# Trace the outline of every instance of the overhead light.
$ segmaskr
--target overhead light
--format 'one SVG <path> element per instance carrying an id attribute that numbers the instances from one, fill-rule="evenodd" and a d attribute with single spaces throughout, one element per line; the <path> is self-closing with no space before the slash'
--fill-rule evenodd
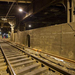
<path id="1" fill-rule="evenodd" d="M 23 9 L 21 8 L 18 9 L 20 10 L 18 11 L 23 12 Z"/>
<path id="2" fill-rule="evenodd" d="M 28 26 L 31 27 L 31 25 Z"/>

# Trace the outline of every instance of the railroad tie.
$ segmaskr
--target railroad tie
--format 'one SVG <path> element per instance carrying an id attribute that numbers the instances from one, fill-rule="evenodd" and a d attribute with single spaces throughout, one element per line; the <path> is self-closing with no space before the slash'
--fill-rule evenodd
<path id="1" fill-rule="evenodd" d="M 16 74 L 18 75 L 26 73 L 40 66 L 40 64 L 38 63 L 36 63 L 30 66 L 25 67 L 22 69 L 17 71 Z"/>
<path id="2" fill-rule="evenodd" d="M 43 73 L 48 70 L 47 69 L 46 67 L 42 67 L 40 68 L 35 70 L 26 74 L 23 75 L 40 75 L 38 74 Z"/>
<path id="3" fill-rule="evenodd" d="M 31 60 L 29 61 L 23 62 L 15 64 L 12 64 L 13 67 L 15 67 L 28 64 L 30 63 L 34 63 L 35 61 L 36 60 Z"/>

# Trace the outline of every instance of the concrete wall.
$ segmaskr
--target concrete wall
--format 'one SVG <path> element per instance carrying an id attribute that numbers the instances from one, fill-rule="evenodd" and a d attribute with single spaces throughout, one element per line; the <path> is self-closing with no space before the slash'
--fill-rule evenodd
<path id="1" fill-rule="evenodd" d="M 25 44 L 27 47 L 27 34 L 31 35 L 30 36 L 30 44 L 32 48 L 40 49 L 45 52 L 50 53 L 51 53 L 61 56 L 68 58 L 73 59 L 75 60 L 75 30 L 74 32 L 75 28 L 75 23 L 70 23 L 72 24 L 67 25 L 69 24 L 62 24 L 51 26 L 40 28 L 29 30 L 21 32 L 19 30 L 16 34 L 15 32 L 15 41 L 18 42 Z"/>

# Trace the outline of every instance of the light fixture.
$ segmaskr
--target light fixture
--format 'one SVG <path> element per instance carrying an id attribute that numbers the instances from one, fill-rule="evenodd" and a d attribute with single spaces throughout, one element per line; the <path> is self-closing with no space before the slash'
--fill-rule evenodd
<path id="1" fill-rule="evenodd" d="M 18 11 L 23 12 L 23 9 L 21 8 L 18 9 L 20 10 Z"/>
<path id="2" fill-rule="evenodd" d="M 29 25 L 29 29 L 31 26 L 32 25 Z"/>

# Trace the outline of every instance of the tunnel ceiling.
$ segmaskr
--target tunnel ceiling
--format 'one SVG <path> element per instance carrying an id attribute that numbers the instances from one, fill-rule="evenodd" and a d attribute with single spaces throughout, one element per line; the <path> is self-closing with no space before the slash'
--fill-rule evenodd
<path id="1" fill-rule="evenodd" d="M 41 0 L 39 1 L 41 1 L 40 5 L 41 4 L 42 4 L 41 6 L 41 9 L 39 4 L 39 6 L 38 7 L 37 1 L 34 5 L 35 5 L 34 10 L 33 8 L 33 13 L 23 19 L 23 24 L 24 22 L 27 27 L 25 28 L 29 29 L 28 26 L 29 25 L 31 24 L 32 26 L 31 30 L 32 29 L 40 27 L 53 25 L 57 24 L 66 23 L 67 21 L 67 6 L 66 2 L 67 4 L 66 0 L 60 0 L 62 1 L 58 0 L 49 0 L 52 2 L 48 3 L 47 4 L 47 5 L 42 7 L 42 5 L 43 5 L 42 2 Z M 20 29 L 23 30 L 24 26 L 22 23 Z M 30 11 L 29 11 L 30 13 L 32 12 Z M 36 4 L 37 4 L 36 6 L 35 4 Z"/>
<path id="2" fill-rule="evenodd" d="M 35 28 L 43 26 L 55 25 L 56 24 L 64 23 L 68 20 L 66 19 L 67 17 L 67 3 L 66 5 L 67 1 L 66 3 L 67 0 L 0 0 L 0 27 L 2 22 L 3 24 L 4 22 L 4 27 L 6 24 L 6 28 L 8 28 L 8 25 L 7 27 L 6 23 L 10 23 L 9 22 L 15 25 L 15 28 L 18 28 L 18 25 L 20 29 L 23 30 L 24 30 L 24 26 L 26 26 L 30 24 L 34 26 L 32 27 Z M 21 14 L 18 10 L 19 7 L 23 8 L 24 12 L 22 13 Z M 2 18 L 6 18 L 5 17 L 9 20 L 5 21 L 3 21 Z M 13 3 L 12 9 L 11 7 L 11 11 L 10 8 Z M 74 4 L 75 2 L 75 0 L 74 0 Z M 10 9 L 10 13 L 9 11 Z"/>
<path id="3" fill-rule="evenodd" d="M 35 14 L 33 14 L 28 17 L 24 20 L 24 22 L 29 23 L 51 23 L 51 22 L 56 20 L 56 19 L 60 20 L 61 19 L 65 20 L 66 19 L 66 9 L 63 5 L 57 6 L 59 5 L 52 5 L 43 10 Z M 63 19 L 64 17 L 65 19 Z"/>
<path id="4" fill-rule="evenodd" d="M 21 13 L 17 10 L 20 8 L 22 8 L 25 12 L 26 10 L 26 9 L 32 2 L 32 0 L 0 0 L 0 28 L 9 28 L 10 30 L 10 23 L 14 24 L 15 26 L 16 24 L 16 19 L 19 18 L 20 20 L 20 16 L 18 15 L 24 16 L 25 16 L 26 13 Z M 6 18 L 8 20 L 5 21 L 1 19 Z M 11 8 L 11 9 L 10 10 L 10 8 Z M 21 15 L 21 14 L 22 14 L 23 15 Z M 4 25 L 3 26 L 3 24 L 4 24 Z"/>

